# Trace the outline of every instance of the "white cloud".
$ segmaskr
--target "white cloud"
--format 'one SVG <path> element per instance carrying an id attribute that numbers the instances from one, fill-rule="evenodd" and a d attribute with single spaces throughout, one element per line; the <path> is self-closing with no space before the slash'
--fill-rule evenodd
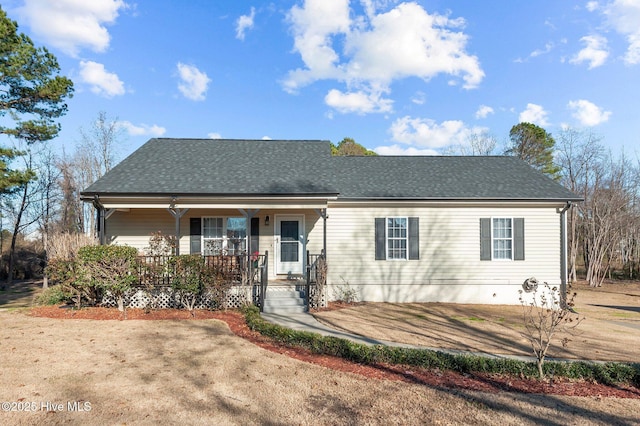
<path id="1" fill-rule="evenodd" d="M 537 49 L 530 53 L 530 57 L 536 57 L 549 53 L 554 47 L 554 43 L 548 42 L 547 44 L 546 42 L 544 49 Z"/>
<path id="2" fill-rule="evenodd" d="M 362 114 L 376 112 L 389 112 L 392 110 L 393 100 L 382 98 L 380 93 L 365 93 L 364 91 L 344 93 L 336 89 L 331 89 L 325 98 L 325 103 L 339 112 L 344 113 L 357 113 Z"/>
<path id="3" fill-rule="evenodd" d="M 76 57 L 81 48 L 88 48 L 96 52 L 103 52 L 108 48 L 110 41 L 110 35 L 105 25 L 114 23 L 121 9 L 125 9 L 129 6 L 122 0 L 93 0 L 89 1 L 75 0 L 25 0 L 24 6 L 19 9 L 18 13 L 28 24 L 36 37 L 44 39 L 49 44 L 58 48 L 68 55 Z"/>
<path id="4" fill-rule="evenodd" d="M 106 71 L 104 65 L 102 64 L 91 61 L 80 61 L 80 76 L 83 82 L 91 85 L 91 90 L 92 92 L 105 97 L 110 98 L 114 96 L 123 95 L 125 92 L 124 85 L 117 75 L 117 74 Z"/>
<path id="5" fill-rule="evenodd" d="M 489 114 L 494 114 L 494 110 L 492 107 L 484 105 L 480 105 L 478 109 L 475 114 L 475 118 L 478 119 L 482 119 L 486 118 Z"/>
<path id="6" fill-rule="evenodd" d="M 387 12 L 377 13 L 377 9 L 388 6 L 389 1 L 364 1 L 366 15 L 356 16 L 349 6 L 349 0 L 306 0 L 302 6 L 294 5 L 287 16 L 294 36 L 294 51 L 300 54 L 304 67 L 290 71 L 283 82 L 284 89 L 291 93 L 318 80 L 333 80 L 346 85 L 345 93 L 363 93 L 367 94 L 388 93 L 391 83 L 395 80 L 411 77 L 418 77 L 426 81 L 440 74 L 452 76 L 461 81 L 465 88 L 476 88 L 485 76 L 476 57 L 466 53 L 467 35 L 457 30 L 464 25 L 464 20 L 436 14 L 431 15 L 421 6 L 415 3 L 402 3 Z M 387 111 L 384 107 L 372 109 L 377 112 Z M 335 99 L 334 93 L 326 98 Z"/>
<path id="7" fill-rule="evenodd" d="M 266 135 L 261 138 L 261 139 L 266 141 L 267 140 L 271 140 L 273 139 L 269 136 Z"/>
<path id="8" fill-rule="evenodd" d="M 255 12 L 255 8 L 251 6 L 250 15 L 243 15 L 239 17 L 236 23 L 236 38 L 240 40 L 244 40 L 246 30 L 253 28 L 254 24 Z"/>
<path id="9" fill-rule="evenodd" d="M 585 36 L 580 39 L 586 46 L 570 59 L 570 62 L 574 64 L 580 64 L 584 62 L 589 62 L 589 70 L 600 66 L 604 64 L 609 54 L 607 46 L 607 39 L 599 35 L 591 35 L 589 36 Z"/>
<path id="10" fill-rule="evenodd" d="M 212 133 L 208 133 L 208 138 L 213 139 L 222 139 L 222 138 L 221 134 L 214 132 Z"/>
<path id="11" fill-rule="evenodd" d="M 374 149 L 375 152 L 380 155 L 404 155 L 408 156 L 431 155 L 439 155 L 438 151 L 431 149 L 418 149 L 414 147 L 403 147 L 399 145 L 395 144 L 391 146 L 381 146 Z"/>
<path id="12" fill-rule="evenodd" d="M 582 126 L 592 127 L 607 121 L 612 113 L 610 111 L 606 111 L 589 101 L 581 99 L 582 100 L 570 101 L 567 105 L 569 109 L 573 111 L 572 116 L 578 120 Z"/>
<path id="13" fill-rule="evenodd" d="M 462 121 L 456 120 L 443 121 L 440 125 L 433 120 L 424 118 L 414 118 L 406 116 L 394 121 L 389 130 L 394 141 L 408 145 L 414 145 L 431 149 L 440 148 L 445 146 L 463 143 L 474 130 L 467 127 Z"/>
<path id="14" fill-rule="evenodd" d="M 598 9 L 599 9 L 599 3 L 596 1 L 588 1 L 586 5 L 586 9 L 590 12 L 592 12 Z"/>
<path id="15" fill-rule="evenodd" d="M 640 1 L 636 0 L 615 0 L 605 6 L 603 11 L 610 25 L 619 33 L 623 35 L 627 38 L 628 46 L 624 59 L 627 64 L 634 65 L 640 63 Z"/>
<path id="16" fill-rule="evenodd" d="M 420 91 L 418 91 L 411 99 L 411 101 L 415 104 L 419 105 L 423 105 L 426 101 L 426 96 L 424 92 Z"/>
<path id="17" fill-rule="evenodd" d="M 196 66 L 179 63 L 178 62 L 177 67 L 179 75 L 181 81 L 178 85 L 180 92 L 188 99 L 196 101 L 200 101 L 205 99 L 205 94 L 211 81 L 208 77 L 207 74 L 201 71 Z"/>
<path id="18" fill-rule="evenodd" d="M 549 124 L 547 120 L 548 112 L 544 110 L 542 106 L 532 103 L 528 103 L 525 110 L 519 114 L 519 122 L 526 122 L 535 124 L 539 126 L 545 126 Z"/>
<path id="19" fill-rule="evenodd" d="M 165 134 L 166 130 L 165 128 L 154 124 L 150 126 L 145 124 L 135 125 L 128 121 L 118 121 L 118 126 L 126 130 L 129 135 L 134 136 L 144 136 L 159 137 Z"/>

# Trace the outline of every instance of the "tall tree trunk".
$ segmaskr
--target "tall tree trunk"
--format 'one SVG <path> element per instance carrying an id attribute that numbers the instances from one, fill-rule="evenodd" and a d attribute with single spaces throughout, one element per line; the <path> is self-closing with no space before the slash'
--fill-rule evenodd
<path id="1" fill-rule="evenodd" d="M 48 276 L 46 268 L 48 264 L 48 224 L 45 224 L 44 228 L 43 239 L 44 259 L 43 282 L 42 288 L 47 290 L 48 286 Z"/>
<path id="2" fill-rule="evenodd" d="M 13 279 L 13 272 L 15 265 L 15 249 L 17 238 L 20 228 L 22 217 L 26 207 L 28 195 L 28 189 L 29 185 L 28 183 L 24 185 L 22 195 L 20 206 L 14 223 L 13 232 L 10 248 L 9 255 L 9 268 L 7 278 L 7 284 L 11 284 Z"/>

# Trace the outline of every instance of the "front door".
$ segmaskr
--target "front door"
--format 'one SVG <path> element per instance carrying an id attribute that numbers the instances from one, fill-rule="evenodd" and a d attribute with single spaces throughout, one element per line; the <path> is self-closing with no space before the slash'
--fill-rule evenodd
<path id="1" fill-rule="evenodd" d="M 303 216 L 276 216 L 275 231 L 276 255 L 276 274 L 302 274 L 303 270 L 304 223 Z"/>

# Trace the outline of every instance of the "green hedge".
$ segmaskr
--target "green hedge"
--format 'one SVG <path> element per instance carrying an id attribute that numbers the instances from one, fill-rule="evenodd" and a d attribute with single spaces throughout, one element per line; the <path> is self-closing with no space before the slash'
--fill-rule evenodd
<path id="1" fill-rule="evenodd" d="M 378 345 L 370 346 L 331 336 L 323 336 L 316 333 L 292 330 L 263 320 L 257 307 L 251 306 L 243 310 L 247 324 L 250 328 L 283 344 L 307 349 L 315 353 L 340 357 L 358 363 L 371 365 L 381 363 L 413 366 L 428 369 L 452 370 L 461 373 L 481 373 L 502 374 L 538 378 L 538 373 L 535 362 L 527 362 L 509 358 L 496 358 L 472 355 L 456 355 L 432 350 L 407 348 Z M 545 375 L 575 379 L 593 380 L 606 385 L 629 384 L 640 387 L 640 363 L 597 363 L 577 361 L 573 362 L 547 361 L 544 365 Z"/>

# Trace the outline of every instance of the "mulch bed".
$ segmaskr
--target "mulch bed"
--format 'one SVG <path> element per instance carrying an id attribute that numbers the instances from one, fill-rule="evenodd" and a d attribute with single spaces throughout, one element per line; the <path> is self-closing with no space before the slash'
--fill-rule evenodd
<path id="1" fill-rule="evenodd" d="M 619 386 L 615 387 L 582 380 L 572 380 L 561 378 L 544 381 L 508 376 L 484 374 L 461 374 L 450 371 L 429 370 L 412 367 L 385 364 L 369 365 L 358 364 L 336 357 L 315 354 L 305 349 L 286 347 L 248 328 L 242 314 L 235 310 L 221 311 L 195 310 L 193 315 L 186 310 L 168 309 L 153 310 L 148 312 L 141 309 L 126 309 L 126 320 L 192 320 L 215 319 L 226 322 L 233 333 L 265 349 L 303 361 L 312 363 L 336 370 L 358 374 L 370 378 L 385 380 L 394 380 L 420 384 L 436 388 L 459 389 L 496 393 L 503 391 L 525 393 L 546 394 L 602 398 L 611 397 L 640 399 L 640 389 L 629 386 Z M 29 314 L 33 316 L 64 319 L 125 320 L 123 313 L 113 308 L 84 308 L 80 310 L 57 307 L 46 306 L 30 308 Z"/>

